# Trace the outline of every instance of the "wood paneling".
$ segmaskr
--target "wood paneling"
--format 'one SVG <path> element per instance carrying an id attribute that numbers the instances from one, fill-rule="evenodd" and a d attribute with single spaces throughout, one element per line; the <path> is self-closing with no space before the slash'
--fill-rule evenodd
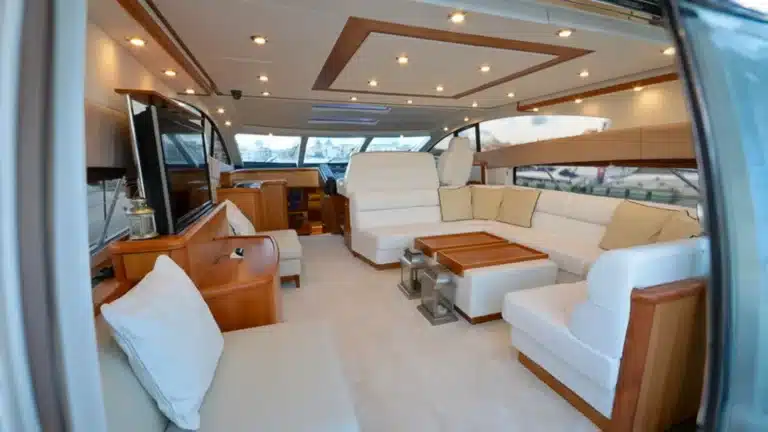
<path id="1" fill-rule="evenodd" d="M 621 165 L 622 161 L 653 161 L 658 164 L 668 161 L 673 162 L 683 160 L 695 163 L 695 153 L 690 123 L 678 123 L 666 125 L 612 130 L 595 133 L 510 146 L 475 154 L 476 160 L 486 162 L 489 168 L 495 168 L 547 164 L 566 164 L 602 161 Z"/>
<path id="2" fill-rule="evenodd" d="M 483 323 L 502 319 L 502 313 L 497 313 L 486 315 L 474 317 L 470 317 L 462 310 L 460 308 L 455 306 L 455 311 L 463 318 L 468 322 L 473 325 L 479 324 Z"/>
<path id="3" fill-rule="evenodd" d="M 262 200 L 261 209 L 262 229 L 266 231 L 288 229 L 288 212 L 287 189 L 285 181 L 266 181 L 262 183 Z"/>
<path id="4" fill-rule="evenodd" d="M 452 248 L 445 250 L 437 250 L 435 260 L 446 267 L 453 273 L 459 276 L 464 276 L 464 271 L 472 269 L 507 264 L 536 260 L 547 259 L 547 254 L 526 246 L 515 243 L 504 243 L 485 245 Z"/>
<path id="5" fill-rule="evenodd" d="M 259 228 L 262 224 L 262 195 L 261 188 L 219 188 L 217 191 L 217 200 L 222 203 L 228 200 L 237 206 L 253 225 L 255 229 L 259 230 Z"/>
<path id="6" fill-rule="evenodd" d="M 272 169 L 242 169 L 233 171 L 229 175 L 229 181 L 233 184 L 244 181 L 281 180 L 285 180 L 289 188 L 293 187 L 314 188 L 320 187 L 320 180 L 319 171 L 315 168 L 276 168 Z"/>
<path id="7" fill-rule="evenodd" d="M 577 99 L 585 99 L 623 91 L 631 90 L 637 87 L 642 87 L 677 80 L 679 76 L 675 73 L 670 73 L 652 77 L 630 81 L 619 84 L 572 94 L 565 96 L 549 99 L 527 104 L 522 104 L 518 101 L 518 111 L 530 111 L 534 108 L 539 108 L 568 102 L 572 102 Z"/>
<path id="8" fill-rule="evenodd" d="M 560 64 L 593 52 L 577 48 L 470 34 L 368 19 L 356 17 L 350 17 L 330 53 L 313 86 L 314 90 L 410 97 L 425 97 L 439 99 L 459 99 L 513 80 Z M 433 93 L 414 94 L 377 91 L 366 91 L 330 88 L 371 32 L 440 42 L 549 55 L 556 57 L 539 64 L 453 95 L 437 95 Z"/>

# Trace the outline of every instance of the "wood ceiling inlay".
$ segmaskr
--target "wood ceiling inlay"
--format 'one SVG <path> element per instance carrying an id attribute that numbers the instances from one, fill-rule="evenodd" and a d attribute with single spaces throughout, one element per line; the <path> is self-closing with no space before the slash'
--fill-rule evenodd
<path id="1" fill-rule="evenodd" d="M 313 90 L 393 96 L 416 97 L 426 97 L 438 99 L 459 99 L 557 65 L 590 53 L 590 50 L 540 43 L 461 33 L 354 17 L 350 17 L 330 53 L 313 86 Z M 469 89 L 446 89 L 446 94 L 436 94 L 433 88 L 425 88 L 423 93 L 403 92 L 354 88 L 338 88 L 333 85 L 345 69 L 350 63 L 371 34 L 392 35 L 431 41 L 479 47 L 508 50 L 517 54 L 524 53 L 535 54 L 537 58 L 546 55 L 549 59 L 526 67 Z M 382 81 L 387 77 L 380 77 Z"/>

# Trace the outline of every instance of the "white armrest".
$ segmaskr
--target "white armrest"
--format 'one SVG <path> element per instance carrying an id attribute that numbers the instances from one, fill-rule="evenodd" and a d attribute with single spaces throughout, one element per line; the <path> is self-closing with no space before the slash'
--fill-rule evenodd
<path id="1" fill-rule="evenodd" d="M 619 358 L 622 353 L 629 317 L 631 291 L 636 288 L 640 289 L 671 282 L 705 275 L 710 267 L 707 265 L 709 241 L 708 237 L 635 247 L 610 251 L 601 255 L 587 274 L 588 292 L 587 300 L 575 306 L 568 322 L 569 329 L 577 338 L 597 351 L 614 358 Z"/>

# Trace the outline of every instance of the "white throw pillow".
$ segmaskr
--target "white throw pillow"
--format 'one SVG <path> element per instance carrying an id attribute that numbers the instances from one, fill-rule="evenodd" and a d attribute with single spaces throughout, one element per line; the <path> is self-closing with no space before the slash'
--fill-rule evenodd
<path id="1" fill-rule="evenodd" d="M 197 430 L 200 424 L 199 410 L 205 395 L 212 382 L 218 361 L 223 351 L 223 336 L 209 309 L 195 285 L 181 268 L 167 256 L 161 255 L 157 259 L 153 270 L 144 277 L 139 283 L 119 299 L 101 307 L 102 316 L 111 328 L 114 338 L 125 353 L 136 376 L 143 386 L 156 402 L 159 408 L 170 420 L 183 429 Z"/>
<path id="2" fill-rule="evenodd" d="M 227 199 L 225 202 L 226 215 L 230 228 L 232 234 L 236 236 L 247 236 L 256 235 L 256 231 L 253 225 L 250 221 L 234 203 Z"/>

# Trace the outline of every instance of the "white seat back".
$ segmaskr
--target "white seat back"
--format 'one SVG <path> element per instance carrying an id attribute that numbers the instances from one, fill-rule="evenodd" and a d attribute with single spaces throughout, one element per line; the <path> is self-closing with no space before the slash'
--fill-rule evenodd
<path id="1" fill-rule="evenodd" d="M 470 140 L 465 137 L 454 137 L 450 142 L 448 149 L 441 154 L 438 160 L 438 172 L 440 184 L 444 186 L 461 186 L 466 185 L 471 175 L 474 158 L 474 150 L 472 149 Z"/>
<path id="2" fill-rule="evenodd" d="M 353 154 L 350 159 L 345 178 L 345 194 L 349 197 L 354 194 L 360 192 L 389 190 L 438 189 L 439 183 L 434 158 L 430 153 L 422 152 L 365 152 Z"/>

